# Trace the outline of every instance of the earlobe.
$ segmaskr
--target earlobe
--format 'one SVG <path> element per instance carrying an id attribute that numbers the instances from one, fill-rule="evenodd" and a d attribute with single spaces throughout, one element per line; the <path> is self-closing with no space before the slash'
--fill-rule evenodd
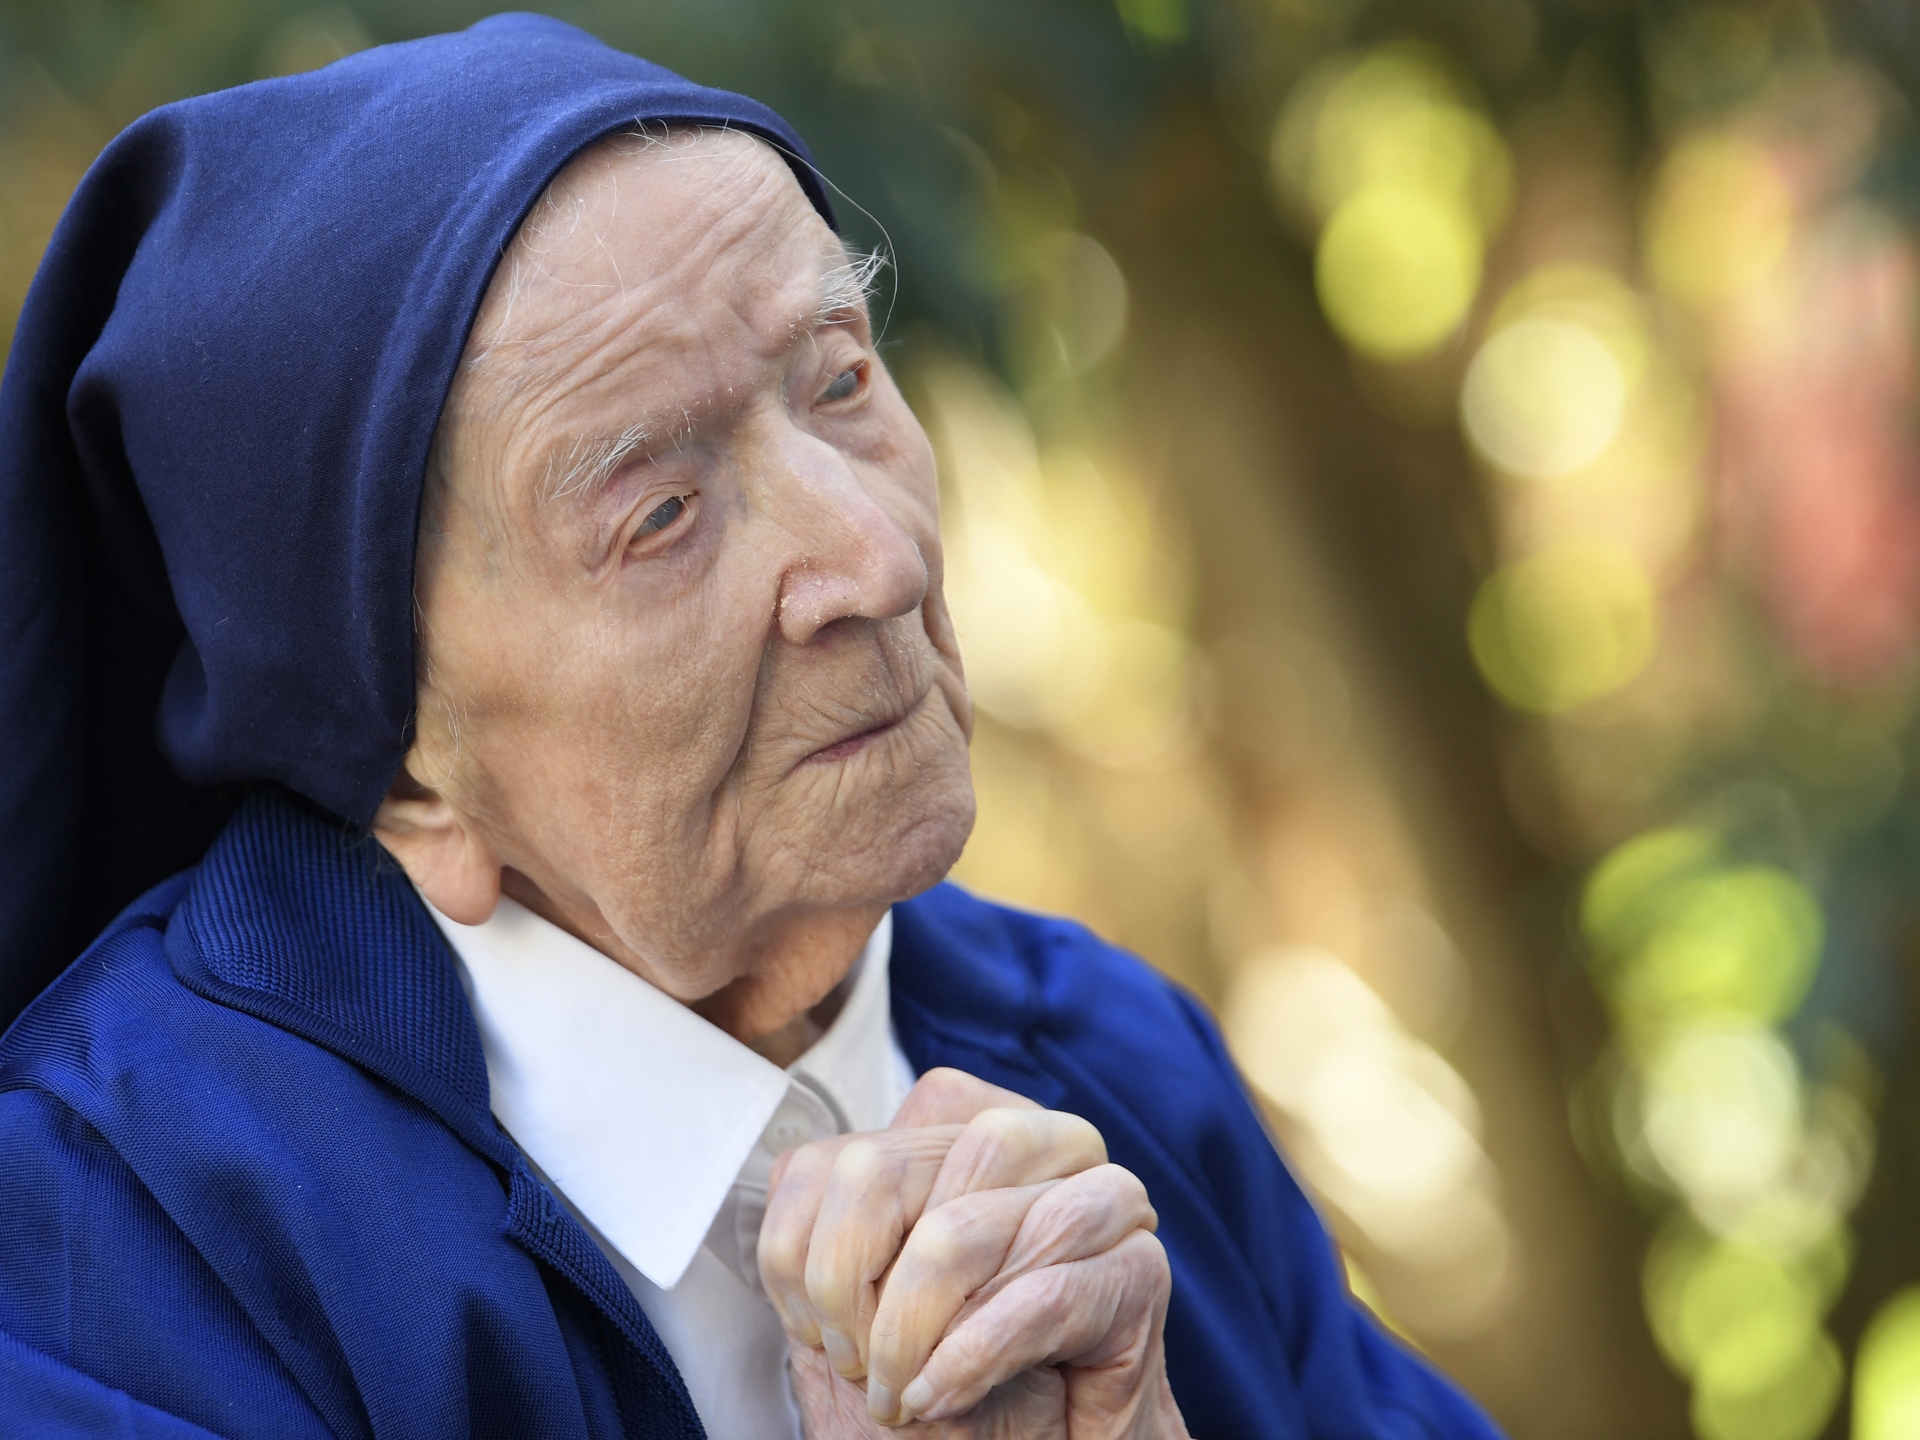
<path id="1" fill-rule="evenodd" d="M 373 821 L 373 832 L 431 904 L 444 915 L 460 924 L 479 925 L 492 916 L 501 892 L 501 863 L 470 821 L 448 798 L 419 784 L 404 766 L 394 780 Z"/>

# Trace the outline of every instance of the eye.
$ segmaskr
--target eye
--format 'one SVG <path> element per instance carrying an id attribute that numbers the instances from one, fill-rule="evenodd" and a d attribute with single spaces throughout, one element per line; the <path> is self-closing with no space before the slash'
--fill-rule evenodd
<path id="1" fill-rule="evenodd" d="M 677 521 L 686 508 L 687 497 L 677 496 L 668 499 L 653 510 L 646 518 L 636 532 L 636 538 L 651 535 L 667 528 Z"/>
<path id="2" fill-rule="evenodd" d="M 828 384 L 821 395 L 821 400 L 827 402 L 840 401 L 851 397 L 859 390 L 863 367 L 857 366 L 840 373 Z"/>

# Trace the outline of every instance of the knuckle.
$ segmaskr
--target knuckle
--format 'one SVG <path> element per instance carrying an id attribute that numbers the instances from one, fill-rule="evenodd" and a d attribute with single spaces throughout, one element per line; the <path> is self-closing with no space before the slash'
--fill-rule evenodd
<path id="1" fill-rule="evenodd" d="M 848 1141 L 840 1150 L 832 1165 L 831 1184 L 857 1194 L 864 1193 L 877 1183 L 889 1167 L 888 1147 L 877 1137 L 861 1136 Z"/>
<path id="2" fill-rule="evenodd" d="M 954 1268 L 964 1257 L 967 1247 L 967 1228 L 959 1217 L 949 1212 L 953 1207 L 943 1207 L 921 1218 L 910 1237 L 909 1246 L 916 1261 L 931 1268 L 944 1271 Z"/>
<path id="3" fill-rule="evenodd" d="M 790 1276 L 797 1273 L 800 1263 L 800 1249 L 795 1236 L 784 1229 L 769 1229 L 762 1231 L 757 1249 L 757 1261 L 763 1272 L 774 1276 Z"/>
<path id="4" fill-rule="evenodd" d="M 921 1076 L 914 1089 L 930 1100 L 941 1103 L 973 1098 L 983 1087 L 983 1083 L 962 1071 L 949 1067 L 936 1067 Z"/>
<path id="5" fill-rule="evenodd" d="M 1170 1264 L 1164 1246 L 1157 1236 L 1143 1229 L 1135 1229 L 1117 1246 L 1113 1252 L 1135 1278 L 1156 1287 L 1170 1286 L 1171 1278 Z"/>
<path id="6" fill-rule="evenodd" d="M 1091 1122 L 1082 1117 L 1062 1112 L 1047 1112 L 1054 1122 L 1057 1143 L 1077 1154 L 1091 1158 L 1087 1161 L 1089 1168 L 1107 1164 L 1108 1154 L 1103 1135 Z"/>
<path id="7" fill-rule="evenodd" d="M 831 1317 L 850 1313 L 859 1282 L 852 1256 L 846 1246 L 830 1242 L 811 1245 L 804 1264 L 803 1281 L 806 1296 L 822 1312 Z"/>
<path id="8" fill-rule="evenodd" d="M 1137 1216 L 1143 1224 L 1156 1218 L 1145 1184 L 1132 1172 L 1121 1166 L 1108 1162 L 1084 1173 L 1083 1178 L 1100 1191 L 1108 1207 L 1113 1213 Z"/>

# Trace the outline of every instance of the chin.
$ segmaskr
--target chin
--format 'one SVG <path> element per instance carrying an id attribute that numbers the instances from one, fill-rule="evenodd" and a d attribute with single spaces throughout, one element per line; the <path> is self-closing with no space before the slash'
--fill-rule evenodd
<path id="1" fill-rule="evenodd" d="M 910 898 L 941 882 L 959 859 L 974 826 L 977 806 L 969 777 L 965 773 L 957 794 L 944 797 L 942 803 L 931 805 L 910 819 L 895 843 L 894 855 L 900 868 L 898 884 L 888 897 L 895 901 Z"/>
<path id="2" fill-rule="evenodd" d="M 854 811 L 841 810 L 830 825 L 813 832 L 812 843 L 785 847 L 792 887 L 782 887 L 799 905 L 832 907 L 898 903 L 940 883 L 957 861 L 973 827 L 976 803 L 964 758 L 952 772 L 923 777 L 903 792 L 874 797 Z"/>

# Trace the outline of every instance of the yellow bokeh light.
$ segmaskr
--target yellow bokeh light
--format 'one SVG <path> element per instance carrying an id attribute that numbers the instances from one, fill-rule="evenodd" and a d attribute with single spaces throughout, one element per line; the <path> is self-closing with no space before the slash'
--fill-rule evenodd
<path id="1" fill-rule="evenodd" d="M 1920 1285 L 1902 1290 L 1884 1304 L 1872 1319 L 1858 1349 L 1854 1387 L 1853 1440 L 1909 1440 L 1920 1433 Z"/>
<path id="2" fill-rule="evenodd" d="M 1022 337 L 1026 362 L 1037 376 L 1073 376 L 1085 372 L 1114 354 L 1125 335 L 1130 297 L 1125 276 L 1109 251 L 1092 237 L 1072 230 L 1040 233 L 1029 241 L 1018 267 L 1025 282 L 1013 288 L 1018 301 L 1013 324 Z"/>
<path id="3" fill-rule="evenodd" d="M 1513 1271 L 1513 1244 L 1486 1156 L 1479 1143 L 1479 1109 L 1465 1080 L 1434 1049 L 1408 1034 L 1383 999 L 1333 953 L 1309 946 L 1282 946 L 1259 951 L 1240 966 L 1221 1012 L 1226 1034 L 1249 1080 L 1288 1116 L 1291 1154 L 1319 1195 L 1339 1208 L 1380 1252 L 1430 1281 L 1417 1308 L 1418 1323 L 1428 1335 L 1469 1334 L 1497 1314 Z M 1415 1298 L 1403 1287 L 1396 1297 L 1409 1305 Z"/>
<path id="4" fill-rule="evenodd" d="M 1760 865 L 1722 867 L 1718 842 L 1703 830 L 1681 828 L 1650 832 L 1622 845 L 1595 870 L 1582 901 L 1581 924 L 1601 963 L 1600 981 L 1617 1007 L 1642 1021 L 1658 1022 L 1717 1014 L 1771 1024 L 1791 1014 L 1804 996 L 1818 962 L 1825 929 L 1819 904 L 1801 883 L 1777 868 Z"/>
<path id="5" fill-rule="evenodd" d="M 1792 227 L 1792 197 L 1775 164 L 1761 146 L 1740 136 L 1712 132 L 1683 142 L 1667 159 L 1657 176 L 1646 210 L 1646 255 L 1653 276 L 1665 290 L 1689 304 L 1709 305 L 1745 289 L 1771 271 L 1784 253 Z"/>
<path id="6" fill-rule="evenodd" d="M 1824 929 L 1819 905 L 1798 881 L 1771 866 L 1748 866 L 1686 879 L 1674 885 L 1665 895 L 1659 924 L 1616 973 L 1615 997 L 1622 1006 L 1652 1017 L 1721 1012 L 1767 1023 L 1784 1019 L 1798 1007 L 1817 966 Z"/>
<path id="7" fill-rule="evenodd" d="M 1612 348 L 1588 326 L 1572 320 L 1536 316 L 1496 330 L 1483 345 L 1469 368 L 1461 394 L 1463 428 L 1482 455 L 1503 471 L 1525 479 L 1552 479 L 1581 470 L 1608 448 L 1620 431 L 1628 393 L 1627 379 Z"/>
<path id="8" fill-rule="evenodd" d="M 1819 1323 L 1829 1296 L 1812 1273 L 1790 1259 L 1685 1231 L 1665 1236 L 1650 1252 L 1645 1293 L 1654 1333 L 1668 1359 L 1695 1382 L 1694 1422 L 1701 1440 L 1811 1440 L 1825 1424 L 1839 1395 L 1842 1373 L 1838 1351 Z"/>
<path id="9" fill-rule="evenodd" d="M 1436 55 L 1418 46 L 1395 44 L 1358 59 L 1340 58 L 1295 87 L 1274 129 L 1272 155 L 1275 178 L 1282 190 L 1324 222 L 1350 197 L 1375 185 L 1411 186 L 1464 201 L 1480 228 L 1489 232 L 1502 224 L 1511 201 L 1511 164 L 1503 139 L 1489 122 L 1468 105 Z"/>
<path id="10" fill-rule="evenodd" d="M 1659 922 L 1672 882 L 1697 874 L 1718 861 L 1721 849 L 1717 836 L 1696 827 L 1676 827 L 1646 832 L 1619 845 L 1596 867 L 1583 892 L 1579 921 L 1590 943 L 1604 953 L 1623 953 L 1641 944 Z"/>
<path id="11" fill-rule="evenodd" d="M 1772 1364 L 1791 1358 L 1819 1323 L 1818 1295 L 1807 1282 L 1779 1259 L 1735 1246 L 1711 1244 L 1700 1249 L 1676 1280 L 1670 1302 L 1674 1307 L 1663 1328 L 1676 1358 L 1691 1375 L 1716 1370 L 1726 1380 L 1763 1377 Z"/>
<path id="12" fill-rule="evenodd" d="M 1130 32 L 1148 41 L 1160 44 L 1171 44 L 1186 38 L 1189 28 L 1189 21 L 1183 0 L 1116 0 L 1116 9 L 1123 23 Z"/>
<path id="13" fill-rule="evenodd" d="M 1813 1440 L 1823 1431 L 1839 1399 L 1844 1383 L 1844 1362 L 1832 1338 L 1817 1328 L 1792 1352 L 1782 1356 L 1765 1348 L 1765 1340 L 1751 1352 L 1729 1351 L 1727 1370 L 1705 1370 L 1697 1377 L 1692 1406 L 1693 1424 L 1701 1440 Z"/>
<path id="14" fill-rule="evenodd" d="M 1601 963 L 1601 983 L 1617 1006 L 1647 1022 L 1720 1015 L 1771 1024 L 1789 1017 L 1807 993 L 1825 934 L 1819 903 L 1796 878 L 1771 866 L 1721 866 L 1719 841 L 1704 829 L 1676 828 L 1636 835 L 1598 865 L 1580 903 L 1580 924 Z"/>
<path id="15" fill-rule="evenodd" d="M 1468 619 L 1471 651 L 1489 685 L 1517 708 L 1544 713 L 1559 713 L 1623 687 L 1641 671 L 1653 654 L 1657 631 L 1656 600 L 1648 573 L 1634 557 L 1615 546 L 1578 541 L 1553 544 L 1494 573 L 1477 593 Z"/>
<path id="16" fill-rule="evenodd" d="M 1073 748 L 1097 762 L 1123 768 L 1134 768 L 1177 757 L 1192 734 L 1192 648 L 1184 635 L 1165 625 L 1124 617 L 1107 618 L 1102 639 L 1106 660 L 1100 693 L 1065 720 L 1061 735 Z"/>
<path id="17" fill-rule="evenodd" d="M 1478 288 L 1482 262 L 1482 241 L 1473 217 L 1461 204 L 1439 192 L 1408 185 L 1384 184 L 1368 187 L 1339 205 L 1323 230 L 1316 255 L 1316 286 L 1323 308 L 1337 331 L 1354 349 L 1380 360 L 1406 360 L 1435 349 L 1460 325 Z"/>
<path id="18" fill-rule="evenodd" d="M 1799 1072 L 1791 1054 L 1772 1032 L 1752 1027 L 1714 1026 L 1688 1029 L 1668 1041 L 1655 1056 L 1645 1079 L 1644 1134 L 1662 1168 L 1684 1192 L 1711 1198 L 1761 1193 L 1781 1175 L 1792 1155 L 1800 1124 Z"/>
<path id="19" fill-rule="evenodd" d="M 1639 385 L 1652 359 L 1653 351 L 1644 302 L 1636 291 L 1610 270 L 1593 264 L 1556 262 L 1534 267 L 1508 289 L 1492 313 L 1489 329 L 1493 332 L 1527 318 L 1552 318 L 1579 324 L 1598 336 L 1613 354 L 1629 390 Z"/>
<path id="20" fill-rule="evenodd" d="M 981 710 L 1018 729 L 1053 731 L 1082 753 L 1103 763 L 1131 768 L 1157 765 L 1179 756 L 1193 735 L 1194 649 L 1177 624 L 1182 588 L 1177 543 L 1127 476 L 1070 447 L 1039 453 L 1030 427 L 1010 397 L 972 369 L 949 363 L 930 371 L 924 404 L 940 446 L 947 513 L 947 592 L 964 652 L 971 691 Z"/>
<path id="21" fill-rule="evenodd" d="M 1323 224 L 1315 265 L 1319 296 L 1330 321 L 1351 347 L 1375 359 L 1408 360 L 1433 350 L 1456 330 L 1479 286 L 1486 237 L 1504 221 L 1511 200 L 1511 163 L 1501 136 L 1463 97 L 1436 56 L 1418 47 L 1389 46 L 1361 58 L 1337 60 L 1298 86 L 1275 127 L 1272 152 L 1275 181 L 1294 203 Z"/>

